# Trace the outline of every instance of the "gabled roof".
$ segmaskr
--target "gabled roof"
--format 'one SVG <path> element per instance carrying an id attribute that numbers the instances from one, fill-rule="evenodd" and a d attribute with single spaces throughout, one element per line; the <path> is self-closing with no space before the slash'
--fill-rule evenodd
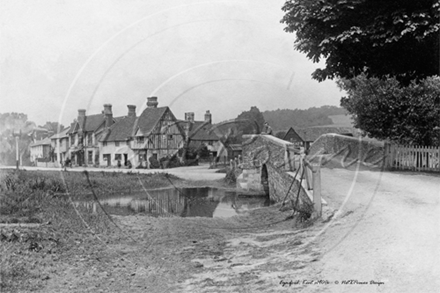
<path id="1" fill-rule="evenodd" d="M 208 140 L 216 141 L 220 139 L 213 131 L 209 131 L 212 127 L 213 126 L 209 123 L 205 123 L 205 121 L 195 121 L 192 123 L 190 123 L 189 135 L 191 140 L 193 140 L 210 141 Z"/>
<path id="2" fill-rule="evenodd" d="M 68 137 L 67 133 L 70 131 L 70 126 L 66 128 L 62 131 L 58 133 L 57 133 L 50 137 L 50 139 L 56 139 L 61 138 Z"/>
<path id="3" fill-rule="evenodd" d="M 119 117 L 115 123 L 110 127 L 109 131 L 104 134 L 103 135 L 100 140 L 101 141 L 126 141 L 131 135 L 132 134 L 136 119 L 136 117 Z"/>
<path id="4" fill-rule="evenodd" d="M 94 115 L 89 115 L 85 117 L 85 126 L 83 130 L 83 131 L 90 132 L 96 131 L 104 122 L 105 118 L 104 114 L 96 114 Z"/>
<path id="5" fill-rule="evenodd" d="M 165 113 L 170 108 L 166 107 L 159 107 L 157 108 L 146 108 L 142 113 L 136 120 L 133 130 L 132 134 L 133 136 L 135 135 L 135 131 L 139 128 L 142 133 L 146 136 L 150 134 L 150 133 L 154 128 L 160 120 Z"/>
<path id="6" fill-rule="evenodd" d="M 101 125 L 105 123 L 105 116 L 102 112 L 101 114 L 97 114 L 89 115 L 85 116 L 85 123 L 83 131 L 88 132 L 96 132 L 96 130 L 98 130 Z M 76 121 L 71 124 L 70 129 L 68 132 L 69 134 L 77 132 L 79 129 L 79 125 L 78 121 Z M 124 118 L 126 117 L 124 116 L 120 116 L 122 117 L 113 117 L 113 122 L 115 123 L 119 121 Z"/>
<path id="7" fill-rule="evenodd" d="M 300 139 L 300 140 L 304 141 L 304 140 L 293 127 L 290 127 L 286 132 L 283 138 L 283 140 L 288 140 L 290 138 Z"/>
<path id="8" fill-rule="evenodd" d="M 50 145 L 51 143 L 51 142 L 50 138 L 46 138 L 42 140 L 40 140 L 30 144 L 30 147 L 38 146 L 43 145 Z"/>
<path id="9" fill-rule="evenodd" d="M 78 125 L 77 121 L 73 121 L 75 122 L 72 122 L 68 128 L 70 129 L 67 132 L 67 134 L 75 133 L 78 129 L 79 125 Z"/>

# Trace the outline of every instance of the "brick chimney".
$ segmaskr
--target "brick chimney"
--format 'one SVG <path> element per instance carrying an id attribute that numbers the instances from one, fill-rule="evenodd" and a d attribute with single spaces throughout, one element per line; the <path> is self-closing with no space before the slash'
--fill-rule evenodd
<path id="1" fill-rule="evenodd" d="M 210 110 L 207 110 L 204 116 L 205 118 L 205 122 L 209 123 L 210 125 L 212 122 L 212 113 L 211 115 Z"/>
<path id="2" fill-rule="evenodd" d="M 84 109 L 78 109 L 78 118 L 77 120 L 81 130 L 84 129 L 85 125 L 86 110 Z"/>
<path id="3" fill-rule="evenodd" d="M 188 112 L 186 113 L 185 114 L 185 120 L 188 121 L 194 122 L 195 117 L 194 112 Z"/>
<path id="4" fill-rule="evenodd" d="M 126 116 L 131 117 L 136 117 L 136 106 L 134 105 L 127 105 L 128 109 L 128 115 Z"/>
<path id="5" fill-rule="evenodd" d="M 104 111 L 103 111 L 105 118 L 105 127 L 108 128 L 113 124 L 112 106 L 111 104 L 104 104 Z"/>
<path id="6" fill-rule="evenodd" d="M 147 108 L 157 108 L 158 104 L 157 97 L 148 97 L 147 100 Z"/>

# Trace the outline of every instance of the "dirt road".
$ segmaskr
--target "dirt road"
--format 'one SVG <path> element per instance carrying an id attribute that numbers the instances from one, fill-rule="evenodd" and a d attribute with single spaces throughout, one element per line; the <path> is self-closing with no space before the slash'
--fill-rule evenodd
<path id="1" fill-rule="evenodd" d="M 319 265 L 314 266 L 319 277 L 331 281 L 354 280 L 371 283 L 370 281 L 384 282 L 384 285 L 335 285 L 327 287 L 333 292 L 353 292 L 353 288 L 358 292 L 439 292 L 440 288 L 440 211 L 440 176 L 424 175 L 417 173 L 380 172 L 362 171 L 357 173 L 340 169 L 324 170 L 323 177 L 324 195 L 332 207 L 338 210 L 338 217 L 318 239 L 320 250 L 323 255 Z"/>

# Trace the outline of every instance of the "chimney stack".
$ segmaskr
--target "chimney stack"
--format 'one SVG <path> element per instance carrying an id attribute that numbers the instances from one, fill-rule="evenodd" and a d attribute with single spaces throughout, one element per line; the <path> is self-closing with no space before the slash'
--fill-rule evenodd
<path id="1" fill-rule="evenodd" d="M 78 119 L 77 119 L 80 126 L 80 129 L 83 129 L 85 127 L 85 123 L 86 111 L 85 109 L 78 109 Z"/>
<path id="2" fill-rule="evenodd" d="M 205 122 L 209 123 L 210 125 L 212 122 L 212 113 L 211 115 L 210 110 L 207 110 L 204 117 L 205 117 Z"/>
<path id="3" fill-rule="evenodd" d="M 104 104 L 104 111 L 103 111 L 105 118 L 105 127 L 108 128 L 113 124 L 112 106 L 111 104 Z"/>
<path id="4" fill-rule="evenodd" d="M 157 97 L 148 97 L 147 100 L 147 108 L 157 108 L 158 104 Z"/>
<path id="5" fill-rule="evenodd" d="M 194 112 L 189 112 L 185 113 L 185 120 L 188 121 L 194 122 L 195 116 L 194 117 Z"/>
<path id="6" fill-rule="evenodd" d="M 136 117 L 136 106 L 134 105 L 127 105 L 128 109 L 128 115 L 126 116 L 131 117 Z"/>

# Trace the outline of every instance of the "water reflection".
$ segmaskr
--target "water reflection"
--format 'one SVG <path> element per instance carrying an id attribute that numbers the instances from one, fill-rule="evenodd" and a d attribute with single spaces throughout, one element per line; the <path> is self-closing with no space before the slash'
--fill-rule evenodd
<path id="1" fill-rule="evenodd" d="M 221 189 L 207 188 L 184 188 L 179 190 L 174 188 L 146 191 L 142 193 L 125 196 L 116 195 L 105 199 L 100 199 L 100 203 L 109 214 L 128 215 L 143 213 L 153 216 L 168 217 L 176 216 L 185 217 L 229 217 L 234 216 L 249 210 L 269 205 L 269 203 L 264 197 L 247 197 L 239 196 L 234 192 L 229 192 Z M 92 201 L 77 201 L 75 205 L 85 207 L 92 212 L 96 212 L 99 203 Z"/>

